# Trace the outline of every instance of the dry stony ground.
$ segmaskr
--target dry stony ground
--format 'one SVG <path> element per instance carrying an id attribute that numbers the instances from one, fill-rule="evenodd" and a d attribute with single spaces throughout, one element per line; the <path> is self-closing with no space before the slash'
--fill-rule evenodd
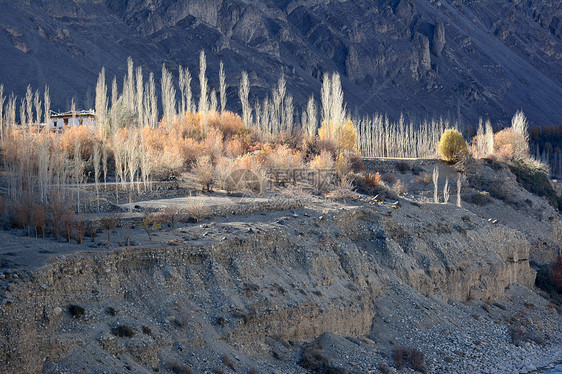
<path id="1" fill-rule="evenodd" d="M 107 246 L 107 232 L 100 232 L 93 242 L 87 237 L 82 245 L 26 237 L 23 233 L 2 231 L 0 239 L 0 371 L 11 373 L 30 372 L 59 373 L 187 372 L 206 373 L 279 373 L 334 372 L 365 373 L 394 372 L 392 353 L 397 346 L 424 352 L 426 372 L 490 372 L 497 373 L 532 372 L 562 359 L 562 317 L 534 286 L 535 273 L 530 264 L 546 263 L 558 249 L 558 214 L 542 200 L 524 191 L 508 171 L 481 167 L 485 177 L 500 180 L 510 200 L 492 198 L 486 206 L 469 203 L 480 186 L 464 184 L 463 207 L 431 203 L 432 188 L 418 178 L 433 169 L 434 161 L 411 161 L 408 169 L 390 160 L 366 162 L 367 169 L 381 172 L 386 180 L 401 179 L 409 191 L 398 201 L 363 195 L 344 201 L 323 199 L 300 192 L 270 194 L 255 200 L 234 200 L 218 193 L 211 196 L 173 200 L 136 202 L 132 213 L 122 213 L 120 227 L 113 229 Z M 160 228 L 149 237 L 138 225 L 144 210 L 184 202 L 190 207 L 200 207 L 208 216 L 199 220 Z M 439 164 L 441 176 L 457 176 L 450 166 Z M 410 363 L 401 372 L 414 372 Z M 451 201 L 456 200 L 453 183 Z"/>

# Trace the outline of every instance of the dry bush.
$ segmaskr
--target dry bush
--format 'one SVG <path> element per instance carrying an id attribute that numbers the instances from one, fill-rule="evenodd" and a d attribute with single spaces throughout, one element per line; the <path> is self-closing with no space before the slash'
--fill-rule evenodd
<path id="1" fill-rule="evenodd" d="M 365 176 L 365 183 L 369 186 L 375 187 L 378 186 L 381 180 L 381 175 L 378 171 L 374 174 L 370 173 L 366 175 Z"/>
<path id="2" fill-rule="evenodd" d="M 242 188 L 244 190 L 248 190 L 254 193 L 263 193 L 267 182 L 267 172 L 258 154 L 247 154 L 235 160 L 236 161 L 237 169 L 246 169 L 252 173 L 242 173 L 234 178 L 239 184 L 238 188 Z"/>
<path id="3" fill-rule="evenodd" d="M 36 235 L 42 235 L 44 238 L 47 221 L 47 215 L 46 210 L 44 206 L 40 204 L 35 204 L 32 209 L 32 223 L 36 233 Z"/>
<path id="4" fill-rule="evenodd" d="M 72 238 L 75 224 L 74 225 L 75 219 L 75 214 L 73 211 L 67 210 L 63 215 L 62 221 L 64 229 L 65 237 L 68 243 L 69 242 L 70 242 Z"/>
<path id="5" fill-rule="evenodd" d="M 16 202 L 13 208 L 13 213 L 11 218 L 12 220 L 12 226 L 15 228 L 27 229 L 29 226 L 31 220 L 32 208 L 30 204 L 24 201 L 22 202 Z"/>
<path id="6" fill-rule="evenodd" d="M 321 170 L 334 169 L 335 164 L 333 155 L 330 151 L 326 150 L 322 150 L 319 154 L 314 157 L 309 163 L 309 167 L 314 170 Z"/>
<path id="7" fill-rule="evenodd" d="M 333 190 L 329 192 L 326 196 L 329 198 L 338 199 L 343 199 L 345 204 L 347 199 L 354 199 L 357 195 L 353 190 L 353 184 L 350 178 L 343 177 Z"/>
<path id="8" fill-rule="evenodd" d="M 247 129 L 244 124 L 241 117 L 237 114 L 229 111 L 225 111 L 219 115 L 217 113 L 217 116 L 209 119 L 209 124 L 219 129 L 227 140 L 237 135 L 240 135 L 247 131 Z"/>
<path id="9" fill-rule="evenodd" d="M 307 155 L 307 159 L 310 159 L 322 153 L 322 151 L 326 151 L 333 155 L 338 153 L 337 145 L 332 141 L 327 139 L 323 139 L 317 136 L 316 137 L 309 139 L 304 146 L 305 150 L 305 154 Z"/>
<path id="10" fill-rule="evenodd" d="M 165 366 L 167 371 L 168 370 L 174 374 L 193 374 L 193 371 L 189 368 L 176 362 L 171 363 Z"/>
<path id="11" fill-rule="evenodd" d="M 231 370 L 236 371 L 236 367 L 234 363 L 227 355 L 223 355 L 222 358 L 222 360 L 226 366 L 230 368 Z"/>
<path id="12" fill-rule="evenodd" d="M 101 217 L 100 224 L 101 228 L 105 230 L 107 233 L 107 242 L 109 245 L 110 241 L 110 235 L 112 230 L 116 228 L 118 221 L 119 218 L 117 213 L 114 212 L 109 215 L 102 218 Z"/>
<path id="13" fill-rule="evenodd" d="M 416 183 L 420 183 L 424 185 L 424 187 L 427 187 L 431 182 L 432 184 L 432 176 L 428 173 L 423 173 L 416 178 L 414 182 Z"/>
<path id="14" fill-rule="evenodd" d="M 349 157 L 349 153 L 340 152 L 337 158 L 336 159 L 335 167 L 336 173 L 340 178 L 344 178 L 351 170 L 351 166 Z"/>
<path id="15" fill-rule="evenodd" d="M 270 152 L 265 155 L 267 164 L 271 169 L 285 169 L 292 170 L 302 168 L 304 164 L 303 163 L 302 155 L 297 151 L 290 148 L 286 145 L 280 145 Z"/>
<path id="16" fill-rule="evenodd" d="M 385 174 L 382 176 L 382 180 L 387 183 L 391 184 L 395 182 L 396 181 L 396 177 L 394 175 L 390 174 Z"/>
<path id="17" fill-rule="evenodd" d="M 92 242 L 95 242 L 95 239 L 97 235 L 98 225 L 94 222 L 88 222 L 87 226 L 87 230 L 88 234 L 90 237 Z"/>
<path id="18" fill-rule="evenodd" d="M 412 170 L 412 166 L 408 163 L 404 161 L 400 161 L 396 163 L 396 170 L 403 174 Z"/>
<path id="19" fill-rule="evenodd" d="M 226 141 L 225 146 L 225 155 L 229 157 L 238 157 L 244 154 L 246 151 L 244 142 L 238 136 L 234 138 Z"/>
<path id="20" fill-rule="evenodd" d="M 205 217 L 210 216 L 211 212 L 209 207 L 205 205 L 203 201 L 199 200 L 190 199 L 187 206 L 182 207 L 179 213 L 179 221 L 186 223 L 194 223 Z"/>
<path id="21" fill-rule="evenodd" d="M 516 131 L 511 128 L 507 128 L 495 134 L 494 139 L 494 153 L 498 160 L 505 162 L 515 160 L 524 160 L 529 158 L 529 147 L 527 142 L 522 134 Z"/>
<path id="22" fill-rule="evenodd" d="M 363 159 L 361 155 L 356 153 L 351 153 L 349 156 L 349 162 L 351 169 L 352 170 L 356 172 L 363 172 L 367 170 L 367 169 L 363 161 Z"/>
<path id="23" fill-rule="evenodd" d="M 235 184 L 232 178 L 232 174 L 236 167 L 236 162 L 230 158 L 222 157 L 217 160 L 214 172 L 216 181 L 219 187 L 224 190 L 228 193 L 230 193 L 237 189 L 238 186 Z"/>
<path id="24" fill-rule="evenodd" d="M 74 154 L 74 149 L 77 144 L 80 147 L 82 159 L 86 160 L 93 156 L 95 145 L 99 141 L 97 137 L 97 132 L 88 126 L 72 126 L 61 133 L 59 139 L 59 144 L 61 148 L 67 152 L 67 154 Z"/>
<path id="25" fill-rule="evenodd" d="M 199 157 L 204 154 L 205 150 L 205 146 L 192 139 L 186 139 L 179 144 L 180 156 L 181 161 L 182 159 L 182 165 L 189 166 L 193 164 L 197 159 Z"/>
<path id="26" fill-rule="evenodd" d="M 88 227 L 88 223 L 84 221 L 80 221 L 76 222 L 76 236 L 75 238 L 78 244 L 82 244 L 86 231 Z"/>
<path id="27" fill-rule="evenodd" d="M 278 200 L 281 200 L 287 204 L 287 206 L 295 206 L 301 207 L 313 200 L 313 195 L 309 192 L 297 187 L 293 186 L 289 186 L 280 190 L 278 195 L 276 196 Z"/>
<path id="28" fill-rule="evenodd" d="M 111 331 L 114 336 L 132 338 L 135 334 L 134 330 L 129 326 L 125 325 L 120 325 L 116 327 L 111 329 Z"/>
<path id="29" fill-rule="evenodd" d="M 562 293 L 562 255 L 559 255 L 556 261 L 551 265 L 549 274 L 554 284 L 554 285 L 559 293 Z"/>
<path id="30" fill-rule="evenodd" d="M 394 349 L 393 347 L 392 358 L 393 362 L 396 369 L 400 370 L 404 369 L 407 363 L 407 362 L 409 351 L 408 349 L 401 347 L 395 347 Z"/>
<path id="31" fill-rule="evenodd" d="M 173 229 L 177 223 L 180 219 L 180 210 L 175 206 L 167 206 L 160 211 L 157 216 L 157 223 L 164 225 L 169 225 Z"/>
<path id="32" fill-rule="evenodd" d="M 213 166 L 211 161 L 211 157 L 207 155 L 198 158 L 192 170 L 197 176 L 202 186 L 202 189 L 209 191 L 211 190 L 211 184 L 213 180 Z"/>
<path id="33" fill-rule="evenodd" d="M 286 145 L 276 146 L 274 150 L 264 152 L 267 165 L 272 170 L 275 177 L 275 183 L 287 183 L 291 178 L 293 183 L 295 182 L 293 170 L 302 169 L 304 166 L 303 160 L 301 155 L 298 151 L 291 149 Z"/>
<path id="34" fill-rule="evenodd" d="M 203 136 L 203 133 L 201 121 L 201 117 L 199 113 L 195 113 L 187 112 L 182 117 L 178 117 L 177 121 L 173 125 L 173 130 L 172 132 L 174 136 L 179 137 L 183 139 L 189 138 L 197 140 L 201 140 Z"/>
<path id="35" fill-rule="evenodd" d="M 414 349 L 409 349 L 401 347 L 394 347 L 393 350 L 392 357 L 394 365 L 396 369 L 401 370 L 408 364 L 413 370 L 424 373 L 426 372 L 425 364 L 424 359 L 424 355 L 421 351 Z"/>
<path id="36" fill-rule="evenodd" d="M 56 240 L 61 232 L 63 222 L 63 218 L 67 210 L 66 207 L 68 205 L 66 201 L 55 191 L 53 191 L 50 197 L 48 206 L 48 210 L 50 214 L 50 229 Z"/>
<path id="37" fill-rule="evenodd" d="M 407 193 L 408 191 L 406 187 L 402 181 L 401 180 L 397 180 L 392 187 L 393 191 L 394 191 L 399 195 L 403 195 Z"/>
<path id="38" fill-rule="evenodd" d="M 340 374 L 344 373 L 344 370 L 336 367 L 331 364 L 329 356 L 316 345 L 318 344 L 306 345 L 302 352 L 301 357 L 297 364 L 313 373 L 327 373 Z"/>
<path id="39" fill-rule="evenodd" d="M 224 147 L 223 142 L 223 135 L 220 130 L 214 128 L 210 128 L 206 135 L 206 136 L 203 142 L 204 149 L 206 154 L 211 157 L 212 162 L 218 158 L 218 157 L 222 156 Z"/>

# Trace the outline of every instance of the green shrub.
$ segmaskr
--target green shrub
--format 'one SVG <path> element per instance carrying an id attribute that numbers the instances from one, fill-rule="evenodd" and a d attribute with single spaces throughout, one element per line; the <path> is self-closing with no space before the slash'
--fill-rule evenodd
<path id="1" fill-rule="evenodd" d="M 80 319 L 85 314 L 85 310 L 84 308 L 80 306 L 75 304 L 72 304 L 68 306 L 68 312 L 72 317 L 76 319 Z"/>
<path id="2" fill-rule="evenodd" d="M 512 161 L 508 164 L 509 168 L 513 174 L 515 174 L 517 181 L 528 191 L 538 196 L 543 197 L 554 207 L 558 209 L 562 209 L 562 198 L 558 196 L 552 185 L 548 176 L 548 171 L 546 166 L 529 160 L 521 160 Z"/>
<path id="3" fill-rule="evenodd" d="M 492 202 L 492 200 L 489 195 L 490 194 L 479 192 L 472 194 L 470 198 L 470 203 L 480 206 L 483 206 L 488 204 Z"/>
<path id="4" fill-rule="evenodd" d="M 130 338 L 134 336 L 135 334 L 131 327 L 130 327 L 126 325 L 120 325 L 116 327 L 111 329 L 112 334 L 115 336 L 122 337 L 126 337 Z"/>
<path id="5" fill-rule="evenodd" d="M 438 150 L 442 157 L 446 161 L 455 162 L 459 161 L 462 156 L 468 154 L 468 146 L 461 133 L 454 129 L 447 129 L 442 135 L 438 146 Z"/>

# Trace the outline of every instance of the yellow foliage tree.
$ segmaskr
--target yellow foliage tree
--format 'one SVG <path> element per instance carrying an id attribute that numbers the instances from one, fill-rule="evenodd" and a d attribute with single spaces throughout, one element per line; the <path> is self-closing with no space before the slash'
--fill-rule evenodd
<path id="1" fill-rule="evenodd" d="M 444 160 L 447 161 L 457 162 L 462 156 L 468 153 L 468 146 L 461 133 L 454 129 L 447 129 L 442 135 L 438 146 L 438 150 Z"/>
<path id="2" fill-rule="evenodd" d="M 323 140 L 328 140 L 333 141 L 337 145 L 340 150 L 347 151 L 351 151 L 356 149 L 356 138 L 357 136 L 355 128 L 351 120 L 348 120 L 344 123 L 339 123 L 335 125 L 333 123 L 324 121 L 322 125 L 318 131 L 319 138 Z"/>

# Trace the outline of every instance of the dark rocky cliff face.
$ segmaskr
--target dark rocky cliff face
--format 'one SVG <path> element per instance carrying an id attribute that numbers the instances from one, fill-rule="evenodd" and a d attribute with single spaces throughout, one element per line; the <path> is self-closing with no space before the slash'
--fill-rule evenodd
<path id="1" fill-rule="evenodd" d="M 302 105 L 311 93 L 318 97 L 323 72 L 340 71 L 346 98 L 351 113 L 387 112 L 393 119 L 402 113 L 414 118 L 449 117 L 455 119 L 460 111 L 464 123 L 474 124 L 480 116 L 490 118 L 496 123 L 506 123 L 516 110 L 523 109 L 533 125 L 562 123 L 562 23 L 562 10 L 554 0 L 505 1 L 411 0 L 337 1 L 302 0 L 288 1 L 197 0 L 193 1 L 131 0 L 96 0 L 0 1 L 0 82 L 4 82 L 7 91 L 22 95 L 28 83 L 35 88 L 50 85 L 55 109 L 65 109 L 73 95 L 84 108 L 93 104 L 95 82 L 100 68 L 105 66 L 111 79 L 116 74 L 119 82 L 125 70 L 128 55 L 147 71 L 154 71 L 158 81 L 161 63 L 166 63 L 173 71 L 178 65 L 189 66 L 193 76 L 198 74 L 198 52 L 205 48 L 208 58 L 208 72 L 211 88 L 218 87 L 218 71 L 219 59 L 225 63 L 229 88 L 229 108 L 238 110 L 237 86 L 242 69 L 250 72 L 251 96 L 263 97 L 283 72 L 288 77 L 288 88 L 295 97 L 295 102 Z"/>

